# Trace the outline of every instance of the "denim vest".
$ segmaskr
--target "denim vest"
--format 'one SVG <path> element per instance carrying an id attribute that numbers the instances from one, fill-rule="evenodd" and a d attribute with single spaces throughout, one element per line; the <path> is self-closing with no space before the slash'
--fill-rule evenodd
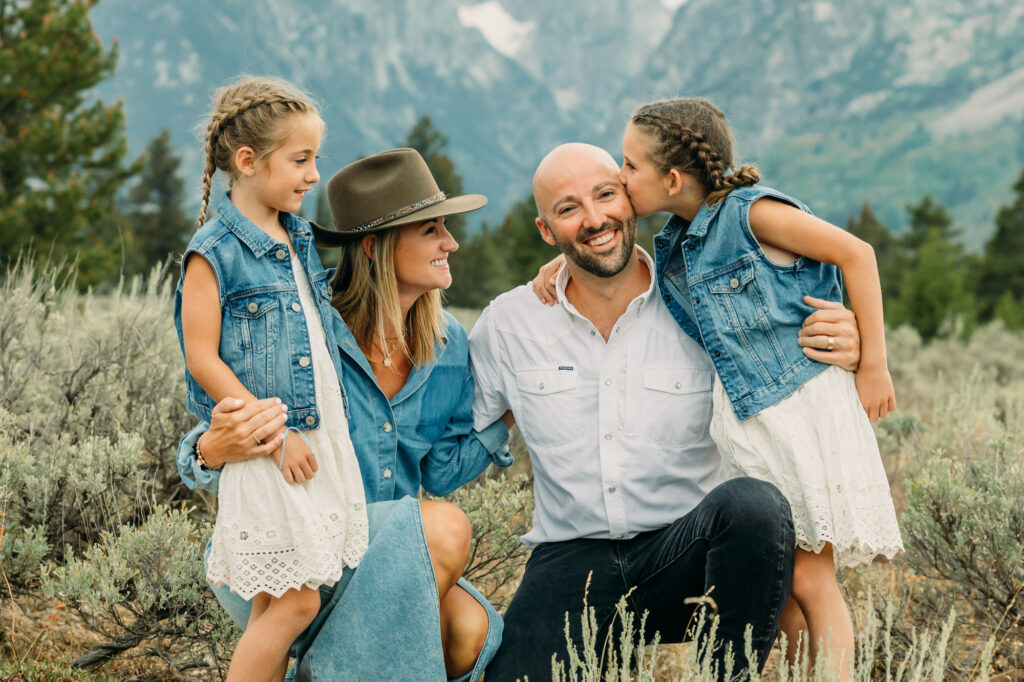
<path id="1" fill-rule="evenodd" d="M 749 207 L 762 196 L 780 200 L 809 213 L 802 203 L 768 187 L 756 186 L 734 189 L 724 200 L 710 207 L 703 205 L 691 223 L 674 215 L 655 238 L 656 267 L 659 287 L 670 312 L 686 333 L 708 351 L 739 422 L 791 395 L 800 386 L 828 366 L 805 357 L 797 341 L 803 320 L 815 310 L 801 301 L 804 295 L 835 301 L 842 300 L 839 268 L 801 256 L 789 265 L 778 265 L 769 259 L 759 245 L 749 226 Z"/>
<path id="2" fill-rule="evenodd" d="M 277 242 L 240 213 L 229 199 L 222 203 L 217 215 L 195 233 L 182 258 L 182 273 L 175 295 L 175 323 L 184 354 L 184 345 L 181 328 L 181 304 L 185 265 L 190 254 L 198 254 L 209 262 L 216 275 L 221 309 L 220 357 L 249 391 L 259 398 L 278 397 L 289 407 L 287 425 L 310 430 L 319 425 L 321 417 L 316 401 L 309 335 L 292 268 L 287 245 Z M 323 325 L 335 370 L 341 377 L 341 367 L 333 326 L 332 291 L 315 247 L 310 225 L 303 219 L 282 211 L 279 221 L 289 234 L 299 260 L 304 264 Z M 208 421 L 215 402 L 203 389 L 186 368 L 187 406 L 200 419 Z"/>

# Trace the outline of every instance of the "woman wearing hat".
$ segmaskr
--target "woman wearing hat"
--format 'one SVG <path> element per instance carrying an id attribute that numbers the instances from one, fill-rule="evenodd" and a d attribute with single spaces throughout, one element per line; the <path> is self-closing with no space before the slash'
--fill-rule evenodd
<path id="1" fill-rule="evenodd" d="M 322 612 L 292 648 L 298 660 L 295 679 L 338 680 L 479 678 L 500 642 L 501 620 L 493 607 L 460 576 L 469 553 L 469 520 L 452 504 L 416 500 L 421 486 L 436 496 L 447 494 L 476 477 L 490 464 L 509 465 L 507 428 L 499 421 L 481 432 L 471 431 L 473 390 L 465 329 L 441 307 L 441 292 L 452 280 L 446 257 L 459 246 L 445 227 L 445 216 L 477 210 L 487 203 L 481 194 L 446 198 L 415 149 L 394 149 L 362 159 L 338 171 L 328 184 L 328 197 L 336 230 L 313 225 L 318 244 L 342 249 L 337 269 L 327 293 L 339 314 L 335 319 L 350 432 L 360 465 L 370 519 L 370 547 L 356 571 L 347 569 L 335 590 L 322 590 Z M 270 399 L 238 408 L 223 400 L 209 425 L 202 423 L 182 440 L 178 455 L 179 471 L 187 486 L 216 492 L 218 467 L 225 462 L 269 453 L 279 444 L 280 410 Z M 246 623 L 248 603 L 224 589 L 214 592 L 238 624 Z"/>

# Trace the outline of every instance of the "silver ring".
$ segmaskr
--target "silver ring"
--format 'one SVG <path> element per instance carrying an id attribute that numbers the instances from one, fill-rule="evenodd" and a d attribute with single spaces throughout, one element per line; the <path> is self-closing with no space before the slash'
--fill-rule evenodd
<path id="1" fill-rule="evenodd" d="M 835 337 L 829 336 L 828 337 L 827 350 L 831 352 L 835 350 Z"/>

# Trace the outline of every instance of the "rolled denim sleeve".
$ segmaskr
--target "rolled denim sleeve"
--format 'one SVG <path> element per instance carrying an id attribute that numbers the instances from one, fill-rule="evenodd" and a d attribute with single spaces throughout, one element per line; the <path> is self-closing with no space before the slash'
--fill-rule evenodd
<path id="1" fill-rule="evenodd" d="M 508 430 L 502 421 L 498 420 L 481 430 L 472 430 L 474 390 L 472 375 L 467 367 L 458 408 L 449 419 L 442 435 L 434 444 L 421 463 L 422 486 L 433 495 L 446 495 L 474 479 L 491 464 L 504 467 L 510 465 L 513 461 L 508 449 Z"/>
<path id="2" fill-rule="evenodd" d="M 198 489 L 213 493 L 218 493 L 220 472 L 201 467 L 196 460 L 195 453 L 195 446 L 200 436 L 209 429 L 209 423 L 202 421 L 180 440 L 177 455 L 177 464 L 179 475 L 183 483 L 190 489 L 194 490 Z"/>

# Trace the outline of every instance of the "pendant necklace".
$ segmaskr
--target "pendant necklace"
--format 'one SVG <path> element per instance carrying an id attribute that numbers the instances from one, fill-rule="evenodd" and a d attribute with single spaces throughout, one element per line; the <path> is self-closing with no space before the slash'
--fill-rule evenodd
<path id="1" fill-rule="evenodd" d="M 397 338 L 394 348 L 387 349 L 387 341 L 382 338 L 383 346 L 377 345 L 378 350 L 382 353 L 383 359 L 381 363 L 384 367 L 390 367 L 393 365 L 392 356 L 398 348 Z"/>

